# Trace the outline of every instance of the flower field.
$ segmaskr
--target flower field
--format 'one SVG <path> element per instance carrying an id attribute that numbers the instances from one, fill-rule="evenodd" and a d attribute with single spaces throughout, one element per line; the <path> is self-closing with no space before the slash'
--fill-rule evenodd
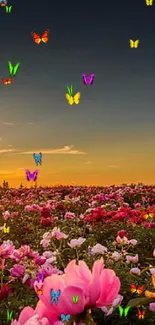
<path id="1" fill-rule="evenodd" d="M 140 185 L 101 187 L 84 187 L 62 186 L 51 188 L 26 188 L 14 189 L 0 188 L 0 325 L 59 325 L 63 324 L 67 325 L 120 325 L 155 324 L 155 186 Z"/>

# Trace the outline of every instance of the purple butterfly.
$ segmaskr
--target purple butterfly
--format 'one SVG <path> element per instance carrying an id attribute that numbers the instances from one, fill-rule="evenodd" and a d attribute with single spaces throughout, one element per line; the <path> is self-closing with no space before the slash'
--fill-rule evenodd
<path id="1" fill-rule="evenodd" d="M 83 82 L 85 85 L 92 85 L 94 80 L 95 74 L 91 74 L 88 78 L 86 74 L 82 74 Z"/>
<path id="2" fill-rule="evenodd" d="M 40 171 L 36 170 L 32 173 L 27 169 L 26 170 L 26 177 L 29 182 L 31 180 L 36 181 L 37 180 L 38 172 Z"/>
<path id="3" fill-rule="evenodd" d="M 44 280 L 45 274 L 44 270 L 42 273 L 36 272 L 37 280 L 39 283 L 40 281 L 43 282 Z"/>

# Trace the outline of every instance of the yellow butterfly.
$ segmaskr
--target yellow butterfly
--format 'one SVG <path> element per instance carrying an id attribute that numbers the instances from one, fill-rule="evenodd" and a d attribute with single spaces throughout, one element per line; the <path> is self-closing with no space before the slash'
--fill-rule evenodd
<path id="1" fill-rule="evenodd" d="M 79 92 L 73 96 L 70 95 L 66 93 L 66 99 L 68 100 L 68 104 L 70 105 L 73 105 L 73 103 L 77 104 L 81 103 L 80 102 L 81 93 Z"/>
<path id="2" fill-rule="evenodd" d="M 139 42 L 139 40 L 134 41 L 130 39 L 129 41 L 131 49 L 132 48 L 138 48 Z"/>
<path id="3" fill-rule="evenodd" d="M 3 229 L 4 233 L 9 233 L 10 231 L 10 227 L 6 227 L 8 228 L 4 227 Z"/>
<path id="4" fill-rule="evenodd" d="M 153 2 L 153 0 L 145 0 L 147 6 L 152 6 Z"/>

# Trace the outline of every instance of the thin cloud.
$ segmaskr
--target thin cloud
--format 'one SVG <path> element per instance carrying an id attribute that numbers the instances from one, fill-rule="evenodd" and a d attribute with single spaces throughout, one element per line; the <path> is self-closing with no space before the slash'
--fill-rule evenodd
<path id="1" fill-rule="evenodd" d="M 16 149 L 0 149 L 0 154 L 12 152 L 16 152 L 18 150 Z"/>
<path id="2" fill-rule="evenodd" d="M 88 153 L 77 150 L 73 149 L 73 148 L 72 144 L 71 146 L 64 146 L 63 148 L 53 149 L 39 149 L 39 152 L 42 152 L 42 154 L 64 154 L 83 155 Z M 20 152 L 20 154 L 33 154 L 34 152 L 38 152 L 38 150 L 36 150 L 32 151 Z"/>
<path id="3" fill-rule="evenodd" d="M 13 126 L 17 124 L 13 122 L 12 122 L 4 122 L 3 124 L 7 126 Z"/>
<path id="4" fill-rule="evenodd" d="M 120 167 L 116 165 L 109 165 L 106 167 L 113 169 L 119 169 Z"/>
<path id="5" fill-rule="evenodd" d="M 92 164 L 92 161 L 85 161 L 84 163 L 85 165 L 89 165 Z"/>

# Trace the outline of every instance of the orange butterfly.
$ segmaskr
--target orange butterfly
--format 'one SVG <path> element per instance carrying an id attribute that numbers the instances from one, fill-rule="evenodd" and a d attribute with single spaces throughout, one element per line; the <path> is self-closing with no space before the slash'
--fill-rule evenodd
<path id="1" fill-rule="evenodd" d="M 144 290 L 144 286 L 135 287 L 137 286 L 134 284 L 130 284 L 130 289 L 132 293 L 142 294 L 142 293 Z"/>
<path id="2" fill-rule="evenodd" d="M 8 78 L 10 79 L 1 79 L 4 85 L 12 84 L 12 78 Z"/>
<path id="3" fill-rule="evenodd" d="M 140 319 L 144 319 L 145 317 L 146 311 L 145 310 L 141 311 L 138 307 L 138 318 Z"/>
<path id="4" fill-rule="evenodd" d="M 35 43 L 39 45 L 41 42 L 46 43 L 48 42 L 49 38 L 49 29 L 47 29 L 41 36 L 37 34 L 34 32 L 31 33 L 32 36 Z"/>
<path id="5" fill-rule="evenodd" d="M 153 218 L 155 215 L 154 209 L 150 209 L 148 212 L 144 211 L 142 211 L 142 215 L 144 219 Z"/>
<path id="6" fill-rule="evenodd" d="M 43 295 L 43 284 L 40 288 L 36 285 L 35 287 L 37 295 L 40 296 L 38 295 Z"/>

